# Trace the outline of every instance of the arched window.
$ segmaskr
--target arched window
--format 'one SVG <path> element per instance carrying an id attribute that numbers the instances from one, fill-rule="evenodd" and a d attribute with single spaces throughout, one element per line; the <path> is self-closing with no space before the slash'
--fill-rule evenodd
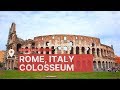
<path id="1" fill-rule="evenodd" d="M 98 61 L 98 66 L 100 70 L 101 68 L 101 63 L 102 62 Z"/>
<path id="2" fill-rule="evenodd" d="M 106 57 L 106 50 L 104 50 L 104 54 Z"/>
<path id="3" fill-rule="evenodd" d="M 36 46 L 36 52 L 38 55 L 38 48 Z"/>
<path id="4" fill-rule="evenodd" d="M 46 42 L 46 46 L 49 46 L 49 42 Z"/>
<path id="5" fill-rule="evenodd" d="M 79 47 L 77 45 L 76 50 L 76 54 L 79 54 Z"/>
<path id="6" fill-rule="evenodd" d="M 52 51 L 52 54 L 56 53 L 55 52 L 54 46 L 51 47 Z"/>
<path id="7" fill-rule="evenodd" d="M 94 57 L 95 55 L 95 48 L 92 48 L 92 53 Z"/>
<path id="8" fill-rule="evenodd" d="M 96 44 L 92 43 L 92 47 L 96 46 L 94 45 Z"/>
<path id="9" fill-rule="evenodd" d="M 101 49 L 101 55 L 103 58 L 103 49 Z"/>
<path id="10" fill-rule="evenodd" d="M 85 54 L 85 48 L 83 46 L 82 48 L 81 51 L 82 49 L 82 54 Z"/>
<path id="11" fill-rule="evenodd" d="M 43 54 L 43 49 L 45 48 L 41 47 L 40 52 L 41 50 L 41 54 Z"/>
<path id="12" fill-rule="evenodd" d="M 73 46 L 73 42 L 71 40 L 69 43 L 69 46 Z"/>
<path id="13" fill-rule="evenodd" d="M 64 40 L 67 40 L 67 38 L 68 37 L 64 36 Z"/>
<path id="14" fill-rule="evenodd" d="M 105 68 L 105 64 L 103 60 L 102 65 L 104 70 Z"/>
<path id="15" fill-rule="evenodd" d="M 17 44 L 17 52 L 19 52 L 20 47 L 21 49 L 21 44 Z"/>
<path id="16" fill-rule="evenodd" d="M 47 55 L 48 53 L 49 55 L 49 47 L 46 47 L 46 51 L 45 49 Z"/>
<path id="17" fill-rule="evenodd" d="M 87 50 L 87 54 L 90 54 L 90 48 L 88 46 Z"/>
<path id="18" fill-rule="evenodd" d="M 94 69 L 97 69 L 96 62 L 97 61 L 93 61 Z"/>
<path id="19" fill-rule="evenodd" d="M 28 53 L 28 47 L 25 47 L 25 53 Z"/>
<path id="20" fill-rule="evenodd" d="M 100 51 L 98 47 L 97 49 L 97 55 L 99 58 L 100 55 Z"/>
<path id="21" fill-rule="evenodd" d="M 73 47 L 71 47 L 70 54 L 73 54 Z"/>

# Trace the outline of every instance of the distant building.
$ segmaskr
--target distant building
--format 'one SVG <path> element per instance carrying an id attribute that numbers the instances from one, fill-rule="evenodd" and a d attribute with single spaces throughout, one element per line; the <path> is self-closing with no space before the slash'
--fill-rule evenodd
<path id="1" fill-rule="evenodd" d="M 0 63 L 5 61 L 4 60 L 5 51 L 0 51 Z"/>

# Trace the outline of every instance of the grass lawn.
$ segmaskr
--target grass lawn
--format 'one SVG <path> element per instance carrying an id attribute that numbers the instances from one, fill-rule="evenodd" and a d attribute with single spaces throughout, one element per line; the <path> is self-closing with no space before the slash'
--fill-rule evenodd
<path id="1" fill-rule="evenodd" d="M 90 73 L 86 72 L 82 73 L 84 72 L 22 72 L 14 70 L 5 70 L 7 71 L 3 70 L 3 72 L 1 69 L 0 74 L 0 79 L 49 79 L 48 77 L 45 76 L 57 76 L 55 77 L 51 77 L 50 79 L 53 79 L 53 78 L 58 79 L 120 79 L 120 72 L 88 72 Z"/>

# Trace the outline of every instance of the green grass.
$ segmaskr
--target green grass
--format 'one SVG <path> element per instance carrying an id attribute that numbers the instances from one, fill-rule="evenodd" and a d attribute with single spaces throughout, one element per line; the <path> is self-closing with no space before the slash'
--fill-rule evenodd
<path id="1" fill-rule="evenodd" d="M 85 73 L 81 72 L 23 72 L 12 70 L 2 70 L 4 71 L 0 71 L 0 79 L 49 79 L 45 77 L 48 76 L 56 76 L 55 80 L 56 79 L 120 79 L 120 72 L 88 72 L 90 73 L 86 72 L 87 73 L 83 72 Z M 51 79 L 53 79 L 52 77 Z"/>

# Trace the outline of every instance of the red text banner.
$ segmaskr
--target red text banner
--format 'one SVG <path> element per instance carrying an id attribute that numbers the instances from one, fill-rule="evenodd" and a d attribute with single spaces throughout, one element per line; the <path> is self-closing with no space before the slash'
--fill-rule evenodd
<path id="1" fill-rule="evenodd" d="M 92 72 L 93 70 L 93 55 L 89 54 L 82 54 L 78 55 L 74 54 L 21 54 L 19 55 L 18 66 L 20 71 L 27 71 L 40 72 L 44 72 L 42 71 L 47 72 Z"/>

